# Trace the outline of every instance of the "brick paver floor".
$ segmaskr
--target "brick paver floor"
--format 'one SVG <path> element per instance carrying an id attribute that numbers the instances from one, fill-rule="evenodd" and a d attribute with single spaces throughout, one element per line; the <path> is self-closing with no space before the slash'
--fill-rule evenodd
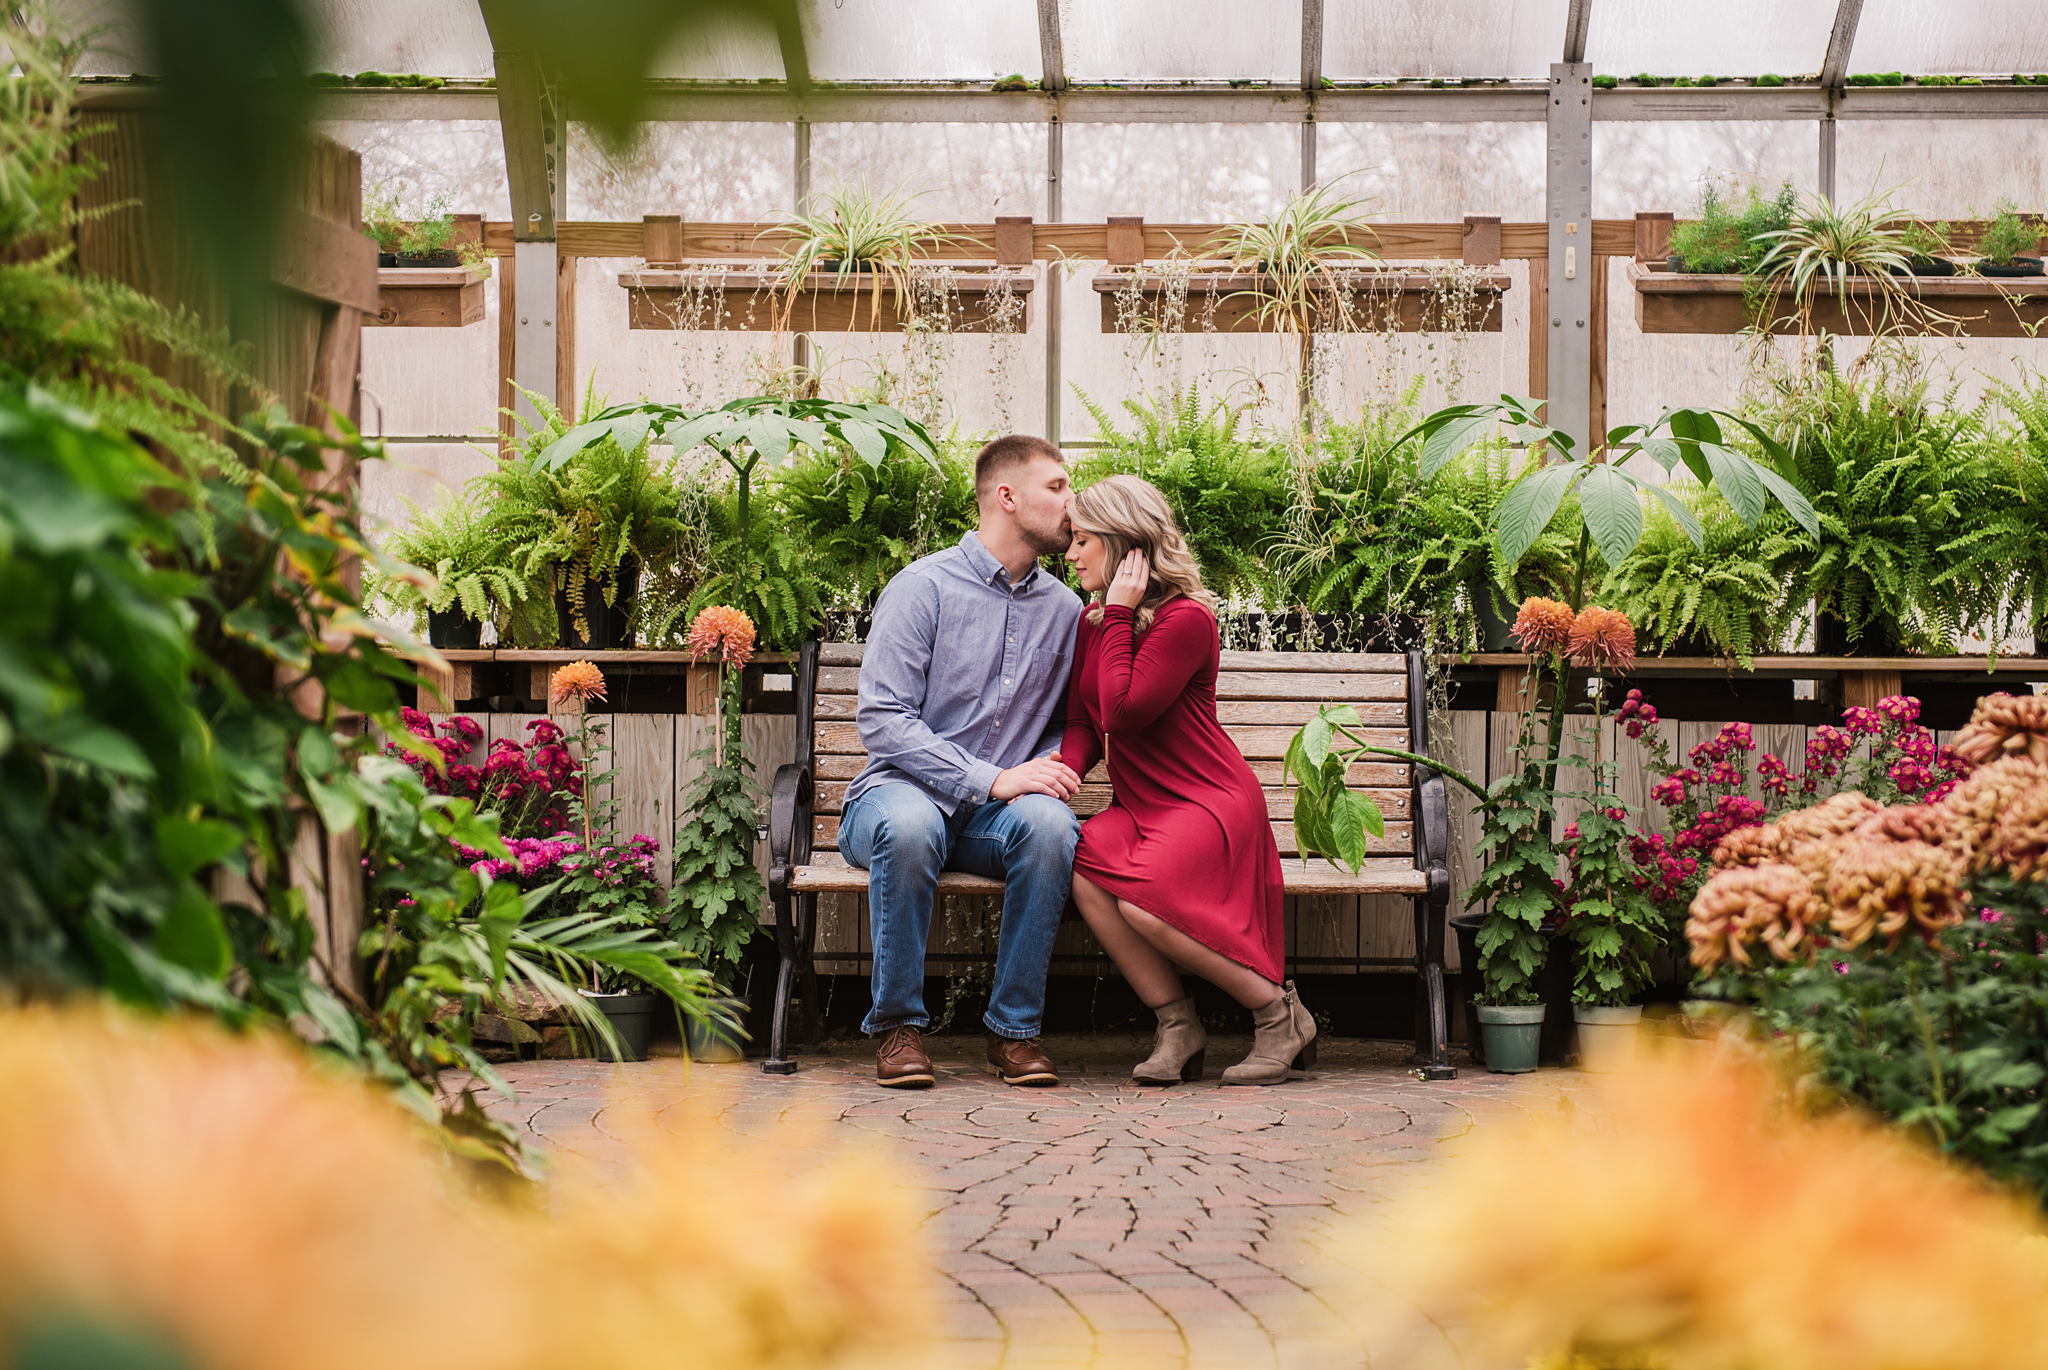
<path id="1" fill-rule="evenodd" d="M 937 1364 L 948 1368 L 1111 1365 L 1126 1370 L 1367 1365 L 1383 1309 L 1371 1311 L 1372 1263 L 1399 1259 L 1398 1242 L 1371 1247 L 1376 1220 L 1396 1191 L 1427 1180 L 1432 1163 L 1490 1124 L 1576 1106 L 1587 1091 L 1581 1075 L 1556 1069 L 1514 1078 L 1463 1068 L 1456 1082 L 1421 1083 L 1405 1067 L 1406 1049 L 1383 1043 L 1331 1042 L 1312 1076 L 1269 1088 L 1221 1088 L 1215 1078 L 1249 1043 L 1212 1039 L 1207 1082 L 1162 1091 L 1128 1085 L 1128 1069 L 1150 1046 L 1130 1035 L 1047 1039 L 1063 1078 L 1058 1089 L 1005 1088 L 983 1068 L 979 1038 L 931 1037 L 939 1084 L 919 1092 L 878 1089 L 863 1043 L 841 1043 L 791 1077 L 764 1077 L 755 1063 L 710 1068 L 670 1058 L 623 1066 L 584 1061 L 543 1061 L 504 1068 L 521 1097 L 506 1106 L 547 1149 L 602 1161 L 617 1142 L 605 1128 L 606 1109 L 625 1107 L 669 1119 L 710 1113 L 745 1140 L 750 1164 L 791 1174 L 817 1164 L 835 1140 L 880 1143 L 929 1203 L 924 1233 L 948 1313 Z"/>

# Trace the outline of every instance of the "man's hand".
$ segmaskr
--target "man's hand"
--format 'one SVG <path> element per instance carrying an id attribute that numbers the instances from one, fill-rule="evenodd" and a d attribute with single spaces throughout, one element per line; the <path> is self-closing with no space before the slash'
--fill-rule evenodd
<path id="1" fill-rule="evenodd" d="M 1111 605 L 1135 609 L 1142 602 L 1149 584 L 1150 576 L 1149 560 L 1143 551 L 1131 550 L 1121 562 L 1106 593 L 1106 602 Z"/>
<path id="2" fill-rule="evenodd" d="M 1049 795 L 1064 802 L 1077 793 L 1081 783 L 1079 776 L 1055 755 L 1032 760 L 1000 772 L 990 789 L 991 801 L 1009 801 L 1026 794 L 1040 793 Z"/>

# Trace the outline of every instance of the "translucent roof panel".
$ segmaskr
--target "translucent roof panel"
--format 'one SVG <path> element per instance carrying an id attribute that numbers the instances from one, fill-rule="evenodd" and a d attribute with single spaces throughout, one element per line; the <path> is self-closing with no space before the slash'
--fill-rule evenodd
<path id="1" fill-rule="evenodd" d="M 1030 0 L 804 0 L 802 23 L 810 72 L 816 79 L 841 81 L 992 80 L 1015 73 L 1037 81 L 1041 65 L 1035 4 Z"/>
<path id="2" fill-rule="evenodd" d="M 1642 73 L 1664 76 L 1732 76 L 1817 74 L 1821 69 L 1837 7 L 1836 0 L 1721 0 L 1704 7 L 1671 5 L 1667 0 L 1602 0 L 1590 13 L 1586 48 L 1597 72 L 1625 76 Z M 1563 34 L 1560 29 L 1555 43 L 1561 56 Z"/>
<path id="3" fill-rule="evenodd" d="M 313 123 L 314 130 L 356 150 L 362 156 L 362 183 L 366 191 L 379 189 L 399 196 L 401 213 L 420 211 L 433 199 L 445 199 L 448 212 L 481 214 L 488 219 L 506 219 L 511 212 L 501 127 L 496 120 L 439 120 L 393 121 L 351 120 Z"/>
<path id="4" fill-rule="evenodd" d="M 2000 199 L 2013 199 L 2023 211 L 2033 212 L 2042 200 L 2043 167 L 2039 152 L 2039 126 L 2028 120 L 1855 120 L 1845 120 L 1838 125 L 1837 191 L 1840 199 L 1847 203 L 1875 193 L 1890 192 L 1890 202 L 1898 211 L 1929 219 L 1989 218 Z"/>
<path id="5" fill-rule="evenodd" d="M 1562 55 L 1568 0 L 1326 0 L 1323 71 L 1330 80 L 1351 81 L 1407 77 L 1542 78 Z M 1597 33 L 1604 9 L 1596 5 L 1592 22 Z"/>
<path id="6" fill-rule="evenodd" d="M 1933 5 L 1922 0 L 1866 0 L 1849 64 L 1851 73 L 1901 71 L 1910 74 L 2030 74 L 2048 72 L 2048 4 L 2038 0 L 1947 0 Z"/>
<path id="7" fill-rule="evenodd" d="M 1047 138 L 1043 124 L 868 124 L 815 124 L 812 136 L 812 192 L 829 192 L 840 184 L 866 182 L 873 191 L 900 190 L 915 197 L 912 212 L 919 216 L 947 221 L 988 222 L 999 216 L 1024 215 L 1042 219 L 1045 211 Z"/>
<path id="8" fill-rule="evenodd" d="M 1300 4 L 1245 5 L 1235 0 L 1060 0 L 1064 60 L 1070 82 L 1261 80 L 1298 84 L 1301 67 Z"/>
<path id="9" fill-rule="evenodd" d="M 627 221 L 649 214 L 678 214 L 691 221 L 764 221 L 788 214 L 794 202 L 794 128 L 790 124 L 685 122 L 643 124 L 632 144 L 615 148 L 593 135 L 587 124 L 571 123 L 568 144 L 568 218 Z"/>
<path id="10" fill-rule="evenodd" d="M 451 78 L 481 78 L 493 75 L 492 44 L 476 0 L 315 0 L 304 7 L 313 37 L 312 68 L 350 74 L 371 70 L 393 73 L 419 73 Z"/>
<path id="11" fill-rule="evenodd" d="M 1755 185 L 1767 193 L 1788 182 L 1801 191 L 1814 191 L 1818 183 L 1818 136 L 1814 124 L 1802 121 L 1648 121 L 1640 122 L 1596 122 L 1593 128 L 1594 214 L 1602 218 L 1629 218 L 1641 211 L 1671 211 L 1681 218 L 1697 217 L 1703 185 L 1711 180 L 1727 193 Z"/>
<path id="12" fill-rule="evenodd" d="M 1292 124 L 1142 124 L 1072 124 L 1065 129 L 1063 146 L 1063 215 L 1068 222 L 1099 222 L 1109 215 L 1139 214 L 1156 223 L 1217 222 L 1270 215 L 1300 186 L 1300 126 Z"/>
<path id="13" fill-rule="evenodd" d="M 1541 220 L 1544 194 L 1544 131 L 1542 125 L 1514 123 L 1420 123 L 1354 124 L 1325 123 L 1318 127 L 1317 171 L 1323 182 L 1340 181 L 1345 194 L 1367 197 L 1380 216 L 1391 221 L 1449 222 L 1468 214 L 1497 214 L 1510 221 Z"/>
<path id="14" fill-rule="evenodd" d="M 708 13 L 675 34 L 653 61 L 650 74 L 657 78 L 712 80 L 780 80 L 785 76 L 779 44 L 772 24 L 755 16 Z"/>

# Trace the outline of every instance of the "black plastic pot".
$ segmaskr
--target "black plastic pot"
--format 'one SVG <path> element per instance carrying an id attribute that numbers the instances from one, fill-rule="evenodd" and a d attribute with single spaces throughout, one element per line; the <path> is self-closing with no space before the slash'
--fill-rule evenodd
<path id="1" fill-rule="evenodd" d="M 1953 277 L 1957 270 L 1955 263 L 1946 259 L 1932 258 L 1914 258 L 1909 260 L 1904 274 L 1926 277 Z"/>
<path id="2" fill-rule="evenodd" d="M 444 250 L 423 254 L 395 254 L 392 265 L 402 268 L 452 268 L 461 265 L 460 252 L 453 250 Z"/>
<path id="3" fill-rule="evenodd" d="M 428 611 L 428 632 L 429 644 L 437 648 L 458 649 L 477 649 L 481 647 L 482 623 L 470 618 L 460 608 L 452 608 L 446 611 Z"/>
<path id="4" fill-rule="evenodd" d="M 653 1012 L 661 997 L 651 993 L 624 993 L 586 996 L 590 1004 L 604 1014 L 617 1034 L 626 1059 L 637 1061 L 646 1059 L 652 1034 Z M 593 1054 L 601 1057 L 610 1054 L 600 1043 Z"/>
<path id="5" fill-rule="evenodd" d="M 1545 961 L 1538 973 L 1538 991 L 1546 1008 L 1538 1057 L 1542 1064 L 1564 1064 L 1569 1053 L 1573 1023 L 1571 1008 L 1571 945 L 1558 928 L 1546 927 L 1543 933 L 1547 944 Z M 1482 1039 L 1475 1000 L 1480 981 L 1477 933 L 1486 916 L 1477 910 L 1453 915 L 1447 920 L 1459 945 L 1461 999 L 1468 1041 L 1476 1063 L 1484 1065 Z"/>
<path id="6" fill-rule="evenodd" d="M 377 259 L 378 268 L 389 268 L 399 266 L 398 254 L 379 251 Z"/>
<path id="7" fill-rule="evenodd" d="M 1816 614 L 1815 631 L 1815 654 L 1822 656 L 1843 656 L 1890 657 L 1910 654 L 1906 646 L 1891 626 L 1881 621 L 1875 621 L 1865 626 L 1852 638 L 1845 622 L 1825 609 Z"/>
<path id="8" fill-rule="evenodd" d="M 1490 587 L 1473 586 L 1472 593 L 1477 615 L 1481 650 L 1490 653 L 1512 652 L 1520 649 L 1512 635 L 1512 620 L 1501 616 L 1496 607 Z"/>
<path id="9" fill-rule="evenodd" d="M 628 626 L 639 586 L 640 566 L 636 559 L 628 558 L 620 564 L 615 604 L 606 605 L 600 586 L 593 582 L 585 582 L 585 616 L 591 632 L 588 640 L 574 630 L 574 614 L 565 589 L 558 589 L 555 596 L 560 644 L 572 650 L 605 650 L 632 647 L 632 635 Z"/>
<path id="10" fill-rule="evenodd" d="M 1994 264 L 1987 261 L 1979 261 L 1975 268 L 1980 276 L 1999 278 L 2039 277 L 2044 274 L 2043 258 L 2016 256 L 2007 264 Z"/>

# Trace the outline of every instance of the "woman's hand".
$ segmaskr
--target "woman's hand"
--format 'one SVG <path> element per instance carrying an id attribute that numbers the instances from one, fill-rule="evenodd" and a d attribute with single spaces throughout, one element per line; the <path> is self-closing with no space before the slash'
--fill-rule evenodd
<path id="1" fill-rule="evenodd" d="M 1105 602 L 1110 605 L 1135 609 L 1144 598 L 1150 579 L 1149 560 L 1143 551 L 1133 550 L 1123 559 L 1106 591 Z"/>

